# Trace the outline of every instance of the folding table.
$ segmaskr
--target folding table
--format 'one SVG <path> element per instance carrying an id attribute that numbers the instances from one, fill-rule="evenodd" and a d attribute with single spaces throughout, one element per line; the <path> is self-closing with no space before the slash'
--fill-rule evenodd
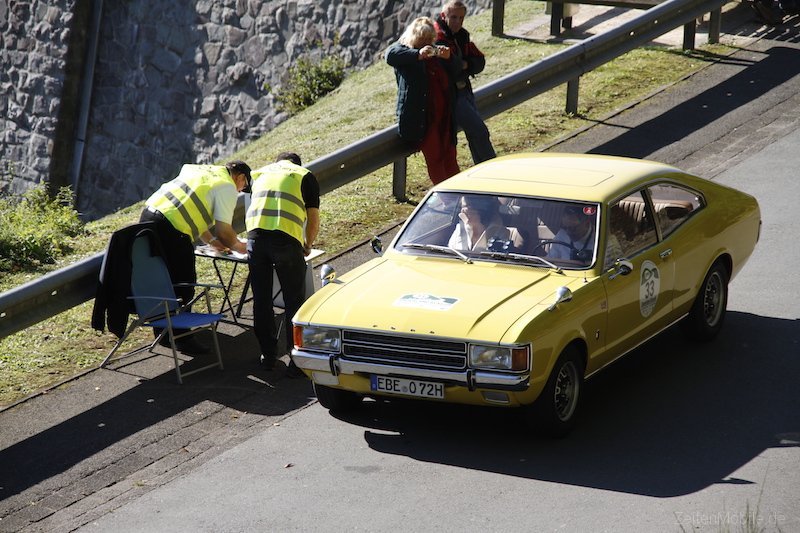
<path id="1" fill-rule="evenodd" d="M 235 309 L 230 297 L 233 283 L 240 263 L 247 265 L 248 255 L 235 252 L 221 253 L 211 246 L 203 245 L 195 248 L 195 256 L 210 259 L 214 268 L 219 282 L 223 287 L 223 302 L 219 312 L 229 310 L 233 321 L 236 325 L 243 326 L 238 320 L 241 316 L 242 308 L 246 302 L 252 299 L 247 297 L 250 286 L 250 273 L 248 269 L 244 287 Z M 310 254 L 305 257 L 306 267 L 305 299 L 315 292 L 313 273 L 310 262 L 324 253 L 324 250 L 312 249 Z M 273 306 L 283 310 L 285 306 L 281 289 L 277 274 L 273 271 Z M 226 280 L 220 267 L 222 262 L 230 262 L 233 266 L 229 275 Z"/>

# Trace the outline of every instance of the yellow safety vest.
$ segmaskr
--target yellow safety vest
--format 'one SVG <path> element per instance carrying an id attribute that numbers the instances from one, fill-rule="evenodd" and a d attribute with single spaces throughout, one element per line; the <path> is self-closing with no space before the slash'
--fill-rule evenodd
<path id="1" fill-rule="evenodd" d="M 190 236 L 193 240 L 197 240 L 201 234 L 213 226 L 215 222 L 208 194 L 211 189 L 224 183 L 234 183 L 228 171 L 224 166 L 202 165 L 188 165 L 183 165 L 180 173 L 176 178 L 165 184 L 148 199 L 146 204 L 162 213 L 177 230 Z"/>
<path id="2" fill-rule="evenodd" d="M 251 203 L 246 216 L 246 227 L 249 232 L 254 229 L 275 230 L 280 230 L 295 238 L 299 243 L 304 244 L 304 228 L 306 221 L 306 211 L 301 189 L 302 178 L 310 171 L 289 161 L 282 160 L 252 172 L 252 190 Z"/>

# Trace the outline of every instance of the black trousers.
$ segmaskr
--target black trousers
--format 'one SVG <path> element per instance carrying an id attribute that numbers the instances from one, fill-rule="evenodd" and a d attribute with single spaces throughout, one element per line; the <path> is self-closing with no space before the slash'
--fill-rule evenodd
<path id="1" fill-rule="evenodd" d="M 140 222 L 151 221 L 155 223 L 155 230 L 159 237 L 162 247 L 163 256 L 173 284 L 186 283 L 196 284 L 197 278 L 195 263 L 194 244 L 189 236 L 175 229 L 169 221 L 160 212 L 153 212 L 145 208 L 140 217 Z M 176 287 L 175 292 L 177 297 L 181 299 L 184 305 L 194 297 L 194 287 Z"/>
<path id="2" fill-rule="evenodd" d="M 278 329 L 276 325 L 272 299 L 273 289 L 273 272 L 276 273 L 281 286 L 285 307 L 285 335 L 286 343 L 283 354 L 290 351 L 293 345 L 291 320 L 304 301 L 306 266 L 302 245 L 296 240 L 281 231 L 254 230 L 248 233 L 249 270 L 253 295 L 254 329 L 262 354 L 269 356 L 280 356 L 279 349 Z"/>

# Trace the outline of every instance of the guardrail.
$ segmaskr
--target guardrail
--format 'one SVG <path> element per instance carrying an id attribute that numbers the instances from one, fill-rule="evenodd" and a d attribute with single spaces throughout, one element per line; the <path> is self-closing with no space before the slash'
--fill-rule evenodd
<path id="1" fill-rule="evenodd" d="M 560 36 L 562 27 L 566 29 L 572 28 L 572 16 L 565 16 L 565 4 L 611 6 L 632 9 L 649 9 L 664 2 L 665 0 L 542 0 L 550 2 L 551 19 L 550 32 L 551 36 Z M 500 37 L 503 33 L 503 26 L 505 6 L 505 0 L 494 0 L 493 5 L 492 35 Z M 719 40 L 721 20 L 721 8 L 712 11 L 709 22 L 708 43 L 717 43 Z M 693 21 L 684 25 L 684 32 L 683 49 L 693 49 L 696 30 L 696 23 Z"/>
<path id="2" fill-rule="evenodd" d="M 475 91 L 476 104 L 484 117 L 489 118 L 564 83 L 568 83 L 567 110 L 572 105 L 577 106 L 577 87 L 580 76 L 617 57 L 685 24 L 691 23 L 702 14 L 720 9 L 727 0 L 668 0 L 612 30 L 592 37 L 562 50 L 531 65 L 503 77 Z M 0 295 L 0 339 L 93 298 L 103 255 L 99 253 L 72 265 L 46 275 Z M 392 126 L 311 162 L 308 167 L 319 179 L 321 193 L 326 193 L 389 164 L 395 164 L 393 191 L 398 198 L 405 194 L 405 160 L 413 151 L 396 135 L 396 127 Z M 240 195 L 234 226 L 238 232 L 243 230 L 243 199 Z"/>

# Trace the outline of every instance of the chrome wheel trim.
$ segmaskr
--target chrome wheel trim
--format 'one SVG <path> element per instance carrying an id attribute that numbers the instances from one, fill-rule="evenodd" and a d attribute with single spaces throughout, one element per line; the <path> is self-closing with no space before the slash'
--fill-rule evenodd
<path id="1" fill-rule="evenodd" d="M 555 413 L 559 420 L 564 422 L 570 419 L 574 413 L 576 408 L 579 391 L 579 379 L 577 367 L 573 361 L 568 361 L 560 368 L 555 382 L 554 399 L 554 405 Z"/>
<path id="2" fill-rule="evenodd" d="M 719 271 L 714 271 L 711 274 L 704 288 L 703 299 L 703 317 L 706 323 L 709 327 L 713 327 L 717 325 L 722 317 L 723 310 L 723 299 L 725 288 L 724 281 Z"/>

